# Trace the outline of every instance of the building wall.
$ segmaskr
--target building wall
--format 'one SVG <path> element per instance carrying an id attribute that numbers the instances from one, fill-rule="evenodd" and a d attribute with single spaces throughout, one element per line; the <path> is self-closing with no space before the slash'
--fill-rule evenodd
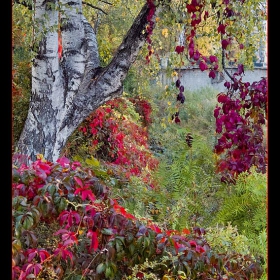
<path id="1" fill-rule="evenodd" d="M 202 72 L 199 68 L 195 67 L 196 68 L 191 68 L 176 70 L 177 73 L 179 73 L 179 77 L 182 85 L 184 86 L 185 90 L 194 91 L 204 87 L 211 87 L 215 89 L 219 92 L 226 90 L 224 86 L 225 81 L 230 81 L 230 80 L 226 73 L 221 74 L 216 76 L 214 80 L 208 77 L 209 71 Z M 242 81 L 251 83 L 255 81 L 259 81 L 263 77 L 267 77 L 267 68 L 255 68 L 254 70 L 246 71 L 244 76 L 242 77 Z M 163 86 L 170 85 L 172 81 L 175 82 L 177 78 L 171 79 L 166 77 L 164 69 L 162 69 L 159 75 L 160 80 Z M 231 75 L 238 70 L 235 68 L 228 68 L 227 70 Z"/>

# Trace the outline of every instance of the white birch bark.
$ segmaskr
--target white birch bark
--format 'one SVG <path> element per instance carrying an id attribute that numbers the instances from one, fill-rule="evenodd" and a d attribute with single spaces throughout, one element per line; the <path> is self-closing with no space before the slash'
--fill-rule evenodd
<path id="1" fill-rule="evenodd" d="M 111 62 L 107 67 L 101 69 L 96 37 L 93 29 L 82 14 L 82 0 L 60 0 L 63 11 L 61 15 L 61 30 L 63 51 L 61 61 L 58 57 L 58 32 L 49 32 L 45 33 L 40 43 L 40 47 L 32 68 L 32 91 L 29 110 L 26 122 L 17 146 L 17 152 L 28 156 L 33 161 L 37 154 L 42 154 L 48 161 L 56 161 L 59 157 L 62 149 L 66 143 L 68 138 L 85 118 L 92 112 L 107 101 L 122 94 L 122 84 L 130 67 L 135 60 L 147 37 L 145 30 L 149 8 L 146 3 L 135 20 Z M 57 10 L 47 8 L 47 1 L 57 5 L 58 0 L 36 0 L 35 18 L 38 22 L 39 30 L 43 28 L 43 23 L 46 28 L 57 25 L 59 17 Z M 39 22 L 43 17 L 45 21 Z M 37 31 L 36 37 L 40 36 Z"/>

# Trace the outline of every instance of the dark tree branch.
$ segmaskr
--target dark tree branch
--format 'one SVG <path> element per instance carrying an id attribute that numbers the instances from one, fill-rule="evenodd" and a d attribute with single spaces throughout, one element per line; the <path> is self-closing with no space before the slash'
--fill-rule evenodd
<path id="1" fill-rule="evenodd" d="M 94 9 L 100 10 L 102 12 L 107 15 L 107 13 L 105 11 L 98 7 L 86 2 L 82 1 L 82 4 L 87 5 Z"/>
<path id="2" fill-rule="evenodd" d="M 234 79 L 227 70 L 225 64 L 225 51 L 222 47 L 222 66 L 224 71 L 233 82 L 234 80 Z M 220 13 L 218 12 L 217 14 L 219 25 L 222 24 L 222 20 L 220 20 Z M 221 32 L 221 43 L 223 39 L 223 34 Z"/>
<path id="3" fill-rule="evenodd" d="M 95 73 L 87 90 L 80 91 L 74 98 L 73 103 L 75 106 L 69 114 L 72 116 L 71 121 L 77 122 L 78 125 L 81 121 L 81 120 L 88 116 L 89 113 L 94 110 L 105 102 L 111 99 L 121 95 L 122 89 L 122 84 L 130 67 L 135 60 L 147 37 L 146 26 L 148 22 L 147 17 L 149 13 L 150 9 L 147 3 L 146 3 L 134 21 L 131 27 L 117 51 L 110 64 L 105 67 L 100 69 L 97 73 Z M 84 104 L 88 104 L 87 108 Z"/>
<path id="4" fill-rule="evenodd" d="M 109 5 L 113 5 L 113 4 L 106 1 L 100 0 L 99 1 Z"/>
<path id="5" fill-rule="evenodd" d="M 222 65 L 223 69 L 228 76 L 233 82 L 234 80 L 234 79 L 227 70 L 225 64 L 225 58 L 224 49 L 222 49 Z"/>

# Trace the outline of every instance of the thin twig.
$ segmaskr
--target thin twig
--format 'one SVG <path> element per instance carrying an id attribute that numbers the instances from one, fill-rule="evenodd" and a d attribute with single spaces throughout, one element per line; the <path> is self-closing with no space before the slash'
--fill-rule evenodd
<path id="1" fill-rule="evenodd" d="M 87 5 L 95 9 L 99 10 L 105 14 L 108 15 L 105 11 L 98 7 L 86 2 L 82 1 L 82 4 Z"/>
<path id="2" fill-rule="evenodd" d="M 113 4 L 106 1 L 100 0 L 99 1 L 109 5 L 113 5 Z"/>
<path id="3" fill-rule="evenodd" d="M 228 76 L 233 82 L 234 80 L 234 79 L 227 70 L 225 64 L 225 60 L 224 49 L 222 49 L 222 65 L 223 69 Z"/>

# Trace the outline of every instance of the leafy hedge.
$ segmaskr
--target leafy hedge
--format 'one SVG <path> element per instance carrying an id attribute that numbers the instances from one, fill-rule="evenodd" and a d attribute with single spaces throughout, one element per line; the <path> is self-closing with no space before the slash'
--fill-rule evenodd
<path id="1" fill-rule="evenodd" d="M 206 233 L 203 228 L 184 229 L 180 231 L 167 229 L 149 219 L 137 219 L 124 208 L 116 198 L 112 197 L 110 188 L 96 175 L 94 169 L 83 167 L 79 162 L 71 161 L 64 157 L 54 163 L 46 161 L 40 157 L 29 165 L 21 164 L 19 158 L 13 163 L 12 208 L 13 223 L 12 254 L 12 279 L 147 279 L 192 279 L 259 279 L 262 273 L 260 263 L 251 256 L 234 253 L 220 253 L 211 249 L 205 238 Z M 152 273 L 154 278 L 148 278 Z"/>

